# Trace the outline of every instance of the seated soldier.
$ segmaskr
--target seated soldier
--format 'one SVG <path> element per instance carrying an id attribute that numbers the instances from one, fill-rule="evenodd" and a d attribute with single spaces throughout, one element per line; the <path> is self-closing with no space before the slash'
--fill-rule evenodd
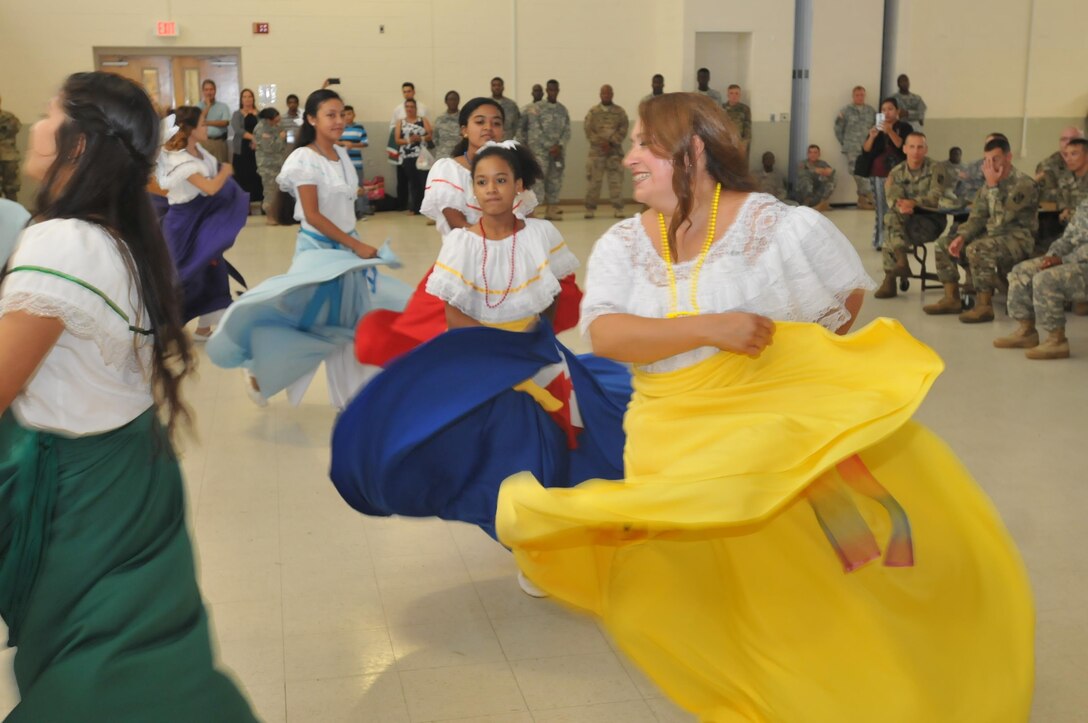
<path id="1" fill-rule="evenodd" d="M 1058 197 L 1059 179 L 1068 172 L 1063 157 L 1063 152 L 1070 141 L 1076 139 L 1082 139 L 1084 135 L 1080 129 L 1071 126 L 1062 130 L 1059 140 L 1059 149 L 1041 161 L 1037 166 L 1034 178 L 1040 189 L 1040 203 L 1057 203 Z"/>
<path id="2" fill-rule="evenodd" d="M 985 159 L 981 158 L 966 165 L 960 175 L 962 183 L 959 191 L 967 204 L 971 203 L 984 184 L 982 168 Z M 1003 133 L 995 132 L 987 135 L 984 140 L 984 146 L 992 140 L 999 138 L 1008 142 L 1008 138 Z"/>
<path id="3" fill-rule="evenodd" d="M 792 199 L 801 205 L 811 207 L 820 211 L 827 211 L 829 207 L 829 199 L 835 189 L 835 170 L 825 161 L 821 160 L 821 149 L 817 144 L 808 145 L 806 161 L 800 164 L 796 187 L 791 195 Z"/>
<path id="4" fill-rule="evenodd" d="M 922 307 L 927 314 L 944 314 L 959 313 L 959 321 L 966 323 L 993 321 L 992 295 L 997 284 L 998 274 L 1005 274 L 1032 253 L 1038 224 L 1038 190 L 1032 178 L 1013 167 L 1011 150 L 1007 139 L 995 138 L 986 144 L 982 169 L 985 182 L 974 199 L 970 216 L 958 229 L 958 235 L 950 241 L 946 236 L 937 242 L 935 255 L 938 275 L 944 286 L 944 297 L 936 303 Z M 965 253 L 972 273 L 977 296 L 975 308 L 964 313 L 959 295 L 959 271 L 953 259 L 958 259 Z"/>
<path id="5" fill-rule="evenodd" d="M 1088 198 L 1081 201 L 1063 235 L 1051 245 L 1045 256 L 1024 261 L 1016 265 L 1009 276 L 1008 313 L 1019 323 L 1013 334 L 993 340 L 996 348 L 1023 348 L 1028 359 L 1054 359 L 1070 357 L 1069 345 L 1065 333 L 1065 303 L 1088 300 Z M 1047 337 L 1041 344 L 1037 328 L 1047 332 Z"/>
<path id="6" fill-rule="evenodd" d="M 787 196 L 785 180 L 782 174 L 774 169 L 776 157 L 772 152 L 768 151 L 761 156 L 762 170 L 754 174 L 760 191 L 774 196 L 780 200 L 785 200 Z"/>
<path id="7" fill-rule="evenodd" d="M 1061 223 L 1067 223 L 1084 198 L 1088 197 L 1088 139 L 1076 138 L 1069 141 L 1062 152 L 1062 156 L 1067 173 L 1059 177 L 1058 185 L 1057 206 Z"/>
<path id="8" fill-rule="evenodd" d="M 926 136 L 919 132 L 911 132 L 904 140 L 903 150 L 907 160 L 894 167 L 886 180 L 885 187 L 888 210 L 885 216 L 886 239 L 882 250 L 885 278 L 874 294 L 875 298 L 891 298 L 897 295 L 897 278 L 912 276 L 906 255 L 911 247 L 933 241 L 939 237 L 946 225 L 946 216 L 937 211 L 948 181 L 942 166 L 928 158 Z"/>
<path id="9" fill-rule="evenodd" d="M 962 162 L 962 148 L 953 146 L 949 151 L 948 159 L 937 164 L 945 174 L 946 180 L 945 190 L 939 205 L 943 209 L 958 209 L 966 207 L 970 199 L 966 198 L 964 191 L 967 166 Z"/>

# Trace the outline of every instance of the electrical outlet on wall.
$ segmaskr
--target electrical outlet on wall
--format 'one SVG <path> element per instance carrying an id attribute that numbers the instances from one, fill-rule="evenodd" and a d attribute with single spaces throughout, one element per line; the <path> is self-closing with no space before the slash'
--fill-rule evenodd
<path id="1" fill-rule="evenodd" d="M 380 24 L 382 25 L 379 25 L 379 32 L 380 34 L 384 34 L 385 28 L 384 24 Z"/>
<path id="2" fill-rule="evenodd" d="M 789 113 L 780 113 L 779 116 L 779 120 L 782 122 L 788 122 L 789 120 Z"/>

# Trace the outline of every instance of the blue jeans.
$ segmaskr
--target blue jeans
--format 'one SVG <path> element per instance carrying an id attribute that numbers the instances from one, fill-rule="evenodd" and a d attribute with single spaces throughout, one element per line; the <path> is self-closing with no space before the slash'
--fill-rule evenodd
<path id="1" fill-rule="evenodd" d="M 885 184 L 886 178 L 880 177 L 870 177 L 869 181 L 873 191 L 875 211 L 875 223 L 872 242 L 875 249 L 879 250 L 883 248 L 885 231 L 884 221 L 884 217 L 887 211 L 885 192 Z"/>

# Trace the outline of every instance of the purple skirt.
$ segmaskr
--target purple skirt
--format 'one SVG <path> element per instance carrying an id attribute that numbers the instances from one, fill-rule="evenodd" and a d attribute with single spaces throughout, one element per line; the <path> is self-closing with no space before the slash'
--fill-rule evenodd
<path id="1" fill-rule="evenodd" d="M 171 205 L 162 220 L 162 230 L 174 262 L 184 299 L 183 310 L 185 321 L 225 308 L 231 303 L 228 277 L 233 277 L 245 286 L 244 278 L 223 258 L 224 252 L 233 246 L 238 234 L 245 225 L 249 210 L 249 197 L 232 178 L 214 196 L 200 196 L 184 204 Z"/>

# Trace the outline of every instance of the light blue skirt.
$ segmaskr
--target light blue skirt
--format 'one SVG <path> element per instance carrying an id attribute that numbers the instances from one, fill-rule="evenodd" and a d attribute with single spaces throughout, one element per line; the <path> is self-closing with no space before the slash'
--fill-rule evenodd
<path id="1" fill-rule="evenodd" d="M 317 368 L 324 359 L 343 345 L 353 343 L 355 329 L 363 315 L 374 309 L 403 310 L 412 291 L 408 285 L 378 272 L 378 266 L 398 267 L 400 262 L 385 242 L 374 259 L 363 259 L 330 239 L 300 228 L 294 258 L 287 273 L 269 278 L 246 292 L 231 305 L 206 346 L 207 354 L 213 363 L 223 368 L 246 367 L 255 376 L 263 394 L 270 397 Z"/>

